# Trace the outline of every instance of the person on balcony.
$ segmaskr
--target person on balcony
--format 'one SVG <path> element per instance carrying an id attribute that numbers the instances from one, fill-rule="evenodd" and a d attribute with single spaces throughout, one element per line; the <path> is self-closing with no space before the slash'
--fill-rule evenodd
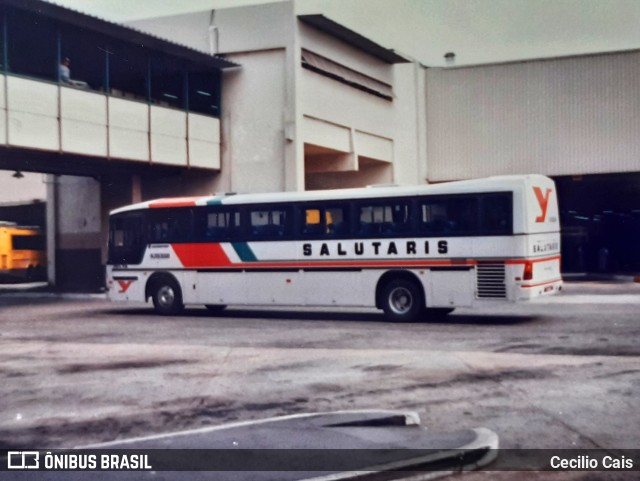
<path id="1" fill-rule="evenodd" d="M 72 79 L 71 76 L 70 64 L 71 62 L 69 57 L 65 57 L 59 66 L 59 78 L 61 83 L 72 86 L 82 88 L 89 88 L 89 86 L 86 82 Z"/>

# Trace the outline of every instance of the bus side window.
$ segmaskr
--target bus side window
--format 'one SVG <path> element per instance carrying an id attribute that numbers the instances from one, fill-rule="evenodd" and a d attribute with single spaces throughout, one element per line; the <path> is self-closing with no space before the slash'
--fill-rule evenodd
<path id="1" fill-rule="evenodd" d="M 466 197 L 458 197 L 442 198 L 424 201 L 421 205 L 421 214 L 420 228 L 424 233 L 434 235 L 473 235 L 478 233 L 478 202 L 476 197 L 464 196 Z"/>
<path id="2" fill-rule="evenodd" d="M 507 235 L 512 234 L 513 228 L 512 202 L 511 194 L 493 194 L 482 196 L 482 217 L 481 224 L 483 233 L 497 235 L 495 234 Z"/>
<path id="3" fill-rule="evenodd" d="M 235 212 L 227 210 L 217 210 L 215 211 L 205 210 L 196 214 L 196 238 L 208 241 L 217 241 L 229 239 L 233 236 L 239 224 L 239 212 Z"/>
<path id="4" fill-rule="evenodd" d="M 149 243 L 182 242 L 188 242 L 191 238 L 191 218 L 192 214 L 190 209 L 151 209 L 147 216 L 147 238 Z"/>
<path id="5" fill-rule="evenodd" d="M 276 208 L 276 209 L 253 211 L 250 212 L 250 226 L 252 235 L 258 240 L 266 240 L 283 238 L 290 234 L 291 230 L 291 216 L 288 209 L 284 208 Z"/>
<path id="6" fill-rule="evenodd" d="M 302 234 L 307 237 L 329 238 L 347 234 L 349 230 L 348 217 L 348 206 L 319 207 L 308 207 L 303 209 L 302 230 Z"/>
<path id="7" fill-rule="evenodd" d="M 317 235 L 322 235 L 324 230 L 324 223 L 321 218 L 322 213 L 319 208 L 310 208 L 305 210 L 305 219 L 303 227 L 303 234 L 312 236 Z"/>
<path id="8" fill-rule="evenodd" d="M 444 202 L 438 201 L 431 201 L 421 205 L 421 230 L 426 233 L 431 234 L 436 234 L 443 233 L 446 229 L 447 217 L 446 206 Z"/>
<path id="9" fill-rule="evenodd" d="M 334 207 L 330 207 L 326 209 L 325 214 L 327 229 L 327 233 L 331 236 L 339 236 L 349 234 L 349 225 L 348 210 L 347 206 L 336 206 Z"/>
<path id="10" fill-rule="evenodd" d="M 392 203 L 380 205 L 368 205 L 360 207 L 360 213 L 358 233 L 363 236 L 387 235 L 386 236 L 409 231 L 411 227 L 410 214 L 410 208 L 409 204 L 403 202 L 401 203 Z"/>

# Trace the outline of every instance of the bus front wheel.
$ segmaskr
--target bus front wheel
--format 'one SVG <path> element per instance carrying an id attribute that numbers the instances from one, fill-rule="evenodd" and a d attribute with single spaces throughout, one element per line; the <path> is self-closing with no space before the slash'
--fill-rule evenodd
<path id="1" fill-rule="evenodd" d="M 416 282 L 406 279 L 399 278 L 391 281 L 386 284 L 382 292 L 382 308 L 387 319 L 396 322 L 414 322 L 419 320 L 424 312 L 424 296 L 421 287 Z"/>
<path id="2" fill-rule="evenodd" d="M 152 292 L 152 298 L 154 307 L 157 313 L 165 315 L 170 315 L 179 313 L 184 307 L 182 299 L 181 289 L 178 283 L 174 278 L 167 276 L 163 276 L 154 281 Z"/>

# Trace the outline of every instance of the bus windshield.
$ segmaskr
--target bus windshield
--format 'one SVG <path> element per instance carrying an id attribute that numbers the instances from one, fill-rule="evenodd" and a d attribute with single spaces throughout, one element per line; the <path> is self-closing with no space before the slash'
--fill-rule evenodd
<path id="1" fill-rule="evenodd" d="M 108 264 L 139 264 L 144 253 L 145 245 L 143 242 L 142 217 L 140 214 L 127 214 L 119 216 L 111 217 L 110 224 L 108 250 Z"/>

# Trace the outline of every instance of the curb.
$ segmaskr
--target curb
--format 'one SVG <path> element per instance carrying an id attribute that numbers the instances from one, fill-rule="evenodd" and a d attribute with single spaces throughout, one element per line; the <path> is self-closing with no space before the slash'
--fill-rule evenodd
<path id="1" fill-rule="evenodd" d="M 432 479 L 481 468 L 495 461 L 498 456 L 499 439 L 496 433 L 486 428 L 480 427 L 442 433 L 432 432 L 421 425 L 419 415 L 412 411 L 390 410 L 347 410 L 330 412 L 300 413 L 232 423 L 81 446 L 74 449 L 105 450 L 178 450 L 229 449 L 229 446 L 238 446 L 240 451 L 245 450 L 247 458 L 246 471 L 237 471 L 232 479 L 239 481 L 257 480 L 320 481 L 372 481 L 382 479 L 399 479 L 397 472 L 403 473 L 400 479 Z M 258 452 L 266 453 L 266 461 L 272 451 L 286 451 L 298 446 L 304 446 L 301 451 L 365 451 L 369 450 L 379 452 L 371 457 L 358 457 L 347 463 L 341 461 L 336 465 L 324 464 L 330 457 L 320 461 L 321 465 L 301 465 L 289 471 L 286 458 L 273 457 L 279 469 L 265 469 L 266 464 L 251 465 Z M 161 481 L 175 479 L 165 474 L 172 471 L 161 465 L 153 474 L 154 479 Z M 185 479 L 194 480 L 204 479 L 184 471 Z M 214 466 L 209 472 L 221 473 L 227 470 Z M 97 477 L 106 481 L 113 478 Z"/>
<path id="2" fill-rule="evenodd" d="M 106 300 L 107 297 L 106 293 L 62 293 L 42 291 L 36 292 L 9 290 L 0 290 L 0 298 L 19 299 L 48 299 L 71 300 Z"/>
<path id="3" fill-rule="evenodd" d="M 640 275 L 628 274 L 629 275 L 617 274 L 609 274 L 611 275 L 603 274 L 579 273 L 570 273 L 566 274 L 562 274 L 563 281 L 574 282 L 590 281 L 601 282 L 617 282 L 640 283 Z"/>

